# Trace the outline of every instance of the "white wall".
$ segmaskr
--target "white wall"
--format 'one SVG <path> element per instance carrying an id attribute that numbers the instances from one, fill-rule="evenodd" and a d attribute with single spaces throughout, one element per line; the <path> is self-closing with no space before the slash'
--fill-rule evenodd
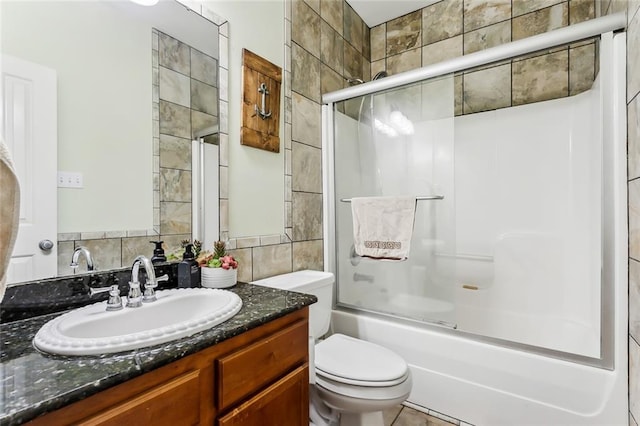
<path id="1" fill-rule="evenodd" d="M 58 170 L 81 172 L 84 178 L 84 189 L 58 189 L 58 232 L 65 232 L 146 229 L 152 228 L 152 173 L 151 30 L 138 25 L 135 20 L 125 21 L 113 6 L 97 3 L 76 3 L 70 8 L 67 2 L 4 2 L 2 6 L 2 50 L 11 55 L 55 69 L 58 76 Z M 97 15 L 103 24 L 97 27 L 94 23 Z"/>
<path id="2" fill-rule="evenodd" d="M 242 86 L 242 49 L 245 48 L 279 66 L 284 68 L 284 0 L 249 1 L 227 0 L 209 0 L 201 2 L 204 6 L 229 22 L 229 162 L 229 222 L 230 236 L 235 237 L 280 234 L 284 232 L 284 97 L 281 93 L 280 130 L 281 147 L 278 154 L 240 145 Z"/>

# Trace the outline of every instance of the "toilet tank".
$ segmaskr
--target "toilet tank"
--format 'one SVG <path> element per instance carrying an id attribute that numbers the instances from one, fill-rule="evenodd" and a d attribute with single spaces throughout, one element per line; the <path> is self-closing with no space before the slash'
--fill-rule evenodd
<path id="1" fill-rule="evenodd" d="M 309 294 L 316 296 L 318 301 L 310 306 L 309 317 L 309 332 L 311 337 L 317 339 L 327 333 L 329 329 L 333 296 L 333 289 L 334 277 L 332 273 L 319 271 L 305 270 L 275 276 L 252 282 L 252 284 Z"/>

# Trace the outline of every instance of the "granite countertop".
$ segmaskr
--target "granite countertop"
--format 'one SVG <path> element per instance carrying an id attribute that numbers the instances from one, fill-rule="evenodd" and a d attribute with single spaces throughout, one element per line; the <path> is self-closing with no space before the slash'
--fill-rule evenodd
<path id="1" fill-rule="evenodd" d="M 0 395 L 0 425 L 19 425 L 45 413 L 50 412 L 191 354 L 309 305 L 316 302 L 315 296 L 241 283 L 229 289 L 241 297 L 243 305 L 239 313 L 227 321 L 212 328 L 189 337 L 164 344 L 126 352 L 96 356 L 68 357 L 45 354 L 35 349 L 31 341 L 41 326 L 62 313 L 48 314 L 1 324 L 0 361 L 2 391 Z"/>

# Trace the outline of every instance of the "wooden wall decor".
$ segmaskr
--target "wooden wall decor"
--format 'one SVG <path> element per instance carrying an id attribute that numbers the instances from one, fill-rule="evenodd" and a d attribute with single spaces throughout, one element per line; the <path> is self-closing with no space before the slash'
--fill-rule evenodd
<path id="1" fill-rule="evenodd" d="M 279 133 L 280 107 L 280 91 L 282 79 L 282 69 L 270 62 L 246 49 L 243 49 L 243 65 L 242 69 L 243 93 L 241 140 L 241 144 L 278 153 L 280 146 Z"/>

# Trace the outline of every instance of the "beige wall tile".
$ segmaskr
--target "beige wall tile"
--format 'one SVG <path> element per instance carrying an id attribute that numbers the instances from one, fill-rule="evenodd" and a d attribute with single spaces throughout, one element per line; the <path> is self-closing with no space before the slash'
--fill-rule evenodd
<path id="1" fill-rule="evenodd" d="M 445 0 L 426 7 L 422 11 L 422 44 L 425 45 L 433 43 L 461 34 L 463 29 L 463 0 Z"/>
<path id="2" fill-rule="evenodd" d="M 218 117 L 195 110 L 191 110 L 191 131 L 194 133 L 211 127 L 219 123 Z"/>
<path id="3" fill-rule="evenodd" d="M 513 105 L 519 105 L 567 96 L 568 92 L 568 51 L 563 51 L 519 61 L 513 63 L 513 71 L 512 82 L 513 96 L 512 94 Z"/>
<path id="4" fill-rule="evenodd" d="M 376 61 L 382 59 L 386 57 L 386 23 L 384 23 L 372 28 L 370 32 L 371 56 L 371 61 Z"/>
<path id="5" fill-rule="evenodd" d="M 237 278 L 239 282 L 249 282 L 253 281 L 252 249 L 253 248 L 245 248 L 243 249 L 239 249 L 229 250 L 229 254 L 233 256 L 238 263 L 238 276 Z"/>
<path id="6" fill-rule="evenodd" d="M 633 259 L 629 259 L 629 333 L 636 341 L 640 341 L 640 262 Z"/>
<path id="7" fill-rule="evenodd" d="M 143 255 L 151 259 L 153 253 L 154 245 L 149 242 L 153 239 L 145 236 L 146 237 L 138 237 L 124 238 L 121 240 L 122 246 L 122 252 L 121 265 L 126 266 L 132 266 L 133 262 L 138 255 Z M 166 254 L 167 246 L 163 244 Z"/>
<path id="8" fill-rule="evenodd" d="M 571 25 L 595 18 L 595 0 L 569 0 L 569 20 Z"/>
<path id="9" fill-rule="evenodd" d="M 421 56 L 422 56 L 420 48 L 416 48 L 396 55 L 387 57 L 387 70 L 390 75 L 397 74 L 406 71 L 414 69 L 419 68 L 421 63 Z"/>
<path id="10" fill-rule="evenodd" d="M 292 151 L 292 179 L 293 191 L 298 191 L 322 193 L 322 161 L 321 150 L 317 148 L 295 142 L 293 142 Z"/>
<path id="11" fill-rule="evenodd" d="M 160 230 L 162 235 L 181 234 L 189 234 L 191 231 L 191 203 L 181 202 L 160 202 Z"/>
<path id="12" fill-rule="evenodd" d="M 165 249 L 165 254 L 174 253 L 182 260 L 182 255 L 184 251 L 182 247 L 182 241 L 187 240 L 191 241 L 192 238 L 190 234 L 176 234 L 174 235 L 163 235 L 153 238 L 164 241 L 163 245 Z M 149 241 L 152 239 L 147 237 Z M 134 262 L 132 258 L 131 263 Z"/>
<path id="13" fill-rule="evenodd" d="M 595 76 L 595 63 L 596 59 L 595 44 L 589 44 L 569 50 L 569 95 L 575 95 L 584 92 L 592 87 Z"/>
<path id="14" fill-rule="evenodd" d="M 632 179 L 640 177 L 640 96 L 636 96 L 628 106 L 627 119 L 628 149 L 628 175 L 629 179 Z"/>
<path id="15" fill-rule="evenodd" d="M 159 129 L 161 134 L 166 134 L 189 139 L 191 138 L 191 132 L 190 109 L 186 107 L 177 105 L 172 103 L 160 100 L 160 127 Z"/>
<path id="16" fill-rule="evenodd" d="M 372 78 L 378 73 L 382 71 L 386 71 L 386 61 L 387 60 L 383 59 L 371 63 L 371 74 Z"/>
<path id="17" fill-rule="evenodd" d="M 446 60 L 462 56 L 463 52 L 463 36 L 461 35 L 450 38 L 422 47 L 422 66 L 424 66 L 440 62 Z"/>
<path id="18" fill-rule="evenodd" d="M 293 191 L 293 198 L 292 214 L 293 218 L 293 241 L 299 241 L 317 239 L 322 239 L 322 195 Z"/>
<path id="19" fill-rule="evenodd" d="M 323 0 L 320 4 L 320 14 L 323 20 L 324 20 L 336 31 L 341 35 L 343 34 L 343 27 L 344 23 L 343 14 L 344 4 L 344 0 Z"/>
<path id="20" fill-rule="evenodd" d="M 344 42 L 343 38 L 327 23 L 323 21 L 321 25 L 321 48 L 322 48 L 320 56 L 322 63 L 330 67 L 335 71 L 339 73 L 343 73 Z"/>
<path id="21" fill-rule="evenodd" d="M 343 11 L 344 15 L 344 22 L 343 33 L 344 39 L 360 53 L 362 52 L 363 43 L 363 29 L 364 23 L 360 17 L 349 4 L 345 2 Z"/>
<path id="22" fill-rule="evenodd" d="M 194 49 L 190 49 L 191 61 L 191 77 L 207 84 L 218 87 L 218 80 L 217 76 L 218 70 L 218 62 L 216 59 L 209 56 Z"/>
<path id="23" fill-rule="evenodd" d="M 324 64 L 321 64 L 321 93 L 323 94 L 335 91 L 344 88 L 344 80 L 341 75 L 336 72 Z"/>
<path id="24" fill-rule="evenodd" d="M 292 139 L 312 146 L 321 147 L 321 108 L 320 104 L 312 101 L 294 92 L 292 98 L 293 117 L 292 130 Z"/>
<path id="25" fill-rule="evenodd" d="M 210 115 L 217 116 L 218 114 L 218 89 L 214 86 L 206 84 L 194 79 L 191 79 L 191 109 L 199 111 Z"/>
<path id="26" fill-rule="evenodd" d="M 159 65 L 179 72 L 185 75 L 190 75 L 190 50 L 189 46 L 163 33 L 159 33 Z"/>
<path id="27" fill-rule="evenodd" d="M 323 240 L 312 240 L 314 241 L 293 242 L 293 271 L 309 269 L 323 271 Z"/>
<path id="28" fill-rule="evenodd" d="M 363 46 L 362 51 L 363 57 L 368 61 L 372 60 L 371 59 L 371 41 L 370 30 L 366 23 L 363 23 Z"/>
<path id="29" fill-rule="evenodd" d="M 513 0 L 512 5 L 512 16 L 515 17 L 535 11 L 545 8 L 549 7 L 567 0 Z"/>
<path id="30" fill-rule="evenodd" d="M 511 104 L 511 64 L 504 65 L 464 74 L 463 79 L 463 113 L 466 114 L 510 106 Z"/>
<path id="31" fill-rule="evenodd" d="M 629 24 L 635 18 L 637 14 L 640 9 L 640 0 L 628 0 L 628 6 L 627 17 Z"/>
<path id="32" fill-rule="evenodd" d="M 511 0 L 464 0 L 464 31 L 467 32 L 511 18 Z"/>
<path id="33" fill-rule="evenodd" d="M 640 419 L 640 346 L 637 341 L 630 337 L 629 340 L 629 410 L 635 419 Z"/>
<path id="34" fill-rule="evenodd" d="M 629 256 L 637 260 L 640 260 L 640 179 L 634 179 L 628 183 L 628 208 L 629 244 Z"/>
<path id="35" fill-rule="evenodd" d="M 363 60 L 362 56 L 352 45 L 348 43 L 344 43 L 344 69 L 343 73 L 346 78 L 362 78 L 362 66 Z"/>
<path id="36" fill-rule="evenodd" d="M 160 201 L 191 202 L 191 187 L 192 173 L 189 171 L 174 169 L 162 168 L 160 171 Z"/>
<path id="37" fill-rule="evenodd" d="M 395 55 L 421 46 L 422 37 L 421 24 L 422 14 L 421 9 L 412 13 L 408 14 L 387 22 L 386 29 L 386 52 L 387 56 Z"/>
<path id="38" fill-rule="evenodd" d="M 74 241 L 58 241 L 57 262 L 57 275 L 59 276 L 70 275 L 74 273 L 73 269 L 69 266 L 72 258 L 73 252 L 75 248 Z"/>
<path id="39" fill-rule="evenodd" d="M 256 280 L 290 272 L 292 271 L 292 255 L 291 244 L 281 244 L 261 247 L 254 247 L 252 250 L 253 280 Z"/>
<path id="40" fill-rule="evenodd" d="M 568 25 L 568 12 L 569 8 L 567 3 L 561 3 L 554 6 L 536 11 L 528 14 L 517 17 L 512 20 L 512 38 L 514 41 L 560 28 Z"/>
<path id="41" fill-rule="evenodd" d="M 167 101 L 187 107 L 189 107 L 191 103 L 190 94 L 190 78 L 180 73 L 164 67 L 159 67 L 159 99 Z"/>
<path id="42" fill-rule="evenodd" d="M 320 102 L 320 60 L 295 43 L 292 43 L 292 50 L 293 67 L 292 72 L 292 90 L 301 94 L 317 102 Z"/>
<path id="43" fill-rule="evenodd" d="M 160 154 L 160 167 L 165 167 L 186 170 L 191 170 L 191 139 L 179 138 L 168 135 L 161 134 L 159 146 Z"/>
<path id="44" fill-rule="evenodd" d="M 113 239 L 80 240 L 75 242 L 75 247 L 84 246 L 88 248 L 91 253 L 96 269 L 101 271 L 122 267 L 122 259 L 121 255 L 122 251 L 121 240 L 120 238 L 115 238 Z M 86 263 L 84 257 L 81 257 L 81 260 L 78 272 L 82 272 L 86 271 Z M 71 257 L 69 257 L 69 262 L 71 261 Z"/>
<path id="45" fill-rule="evenodd" d="M 304 0 L 304 2 L 308 4 L 315 12 L 319 14 L 320 12 L 320 6 L 321 0 Z M 290 0 L 294 3 L 299 1 L 301 0 Z"/>
<path id="46" fill-rule="evenodd" d="M 292 31 L 291 36 L 292 40 L 316 57 L 320 58 L 320 17 L 308 4 L 303 1 L 295 1 L 292 5 Z"/>
<path id="47" fill-rule="evenodd" d="M 504 44 L 511 41 L 511 21 L 507 20 L 502 22 L 481 28 L 464 34 L 464 53 L 467 54 Z"/>

